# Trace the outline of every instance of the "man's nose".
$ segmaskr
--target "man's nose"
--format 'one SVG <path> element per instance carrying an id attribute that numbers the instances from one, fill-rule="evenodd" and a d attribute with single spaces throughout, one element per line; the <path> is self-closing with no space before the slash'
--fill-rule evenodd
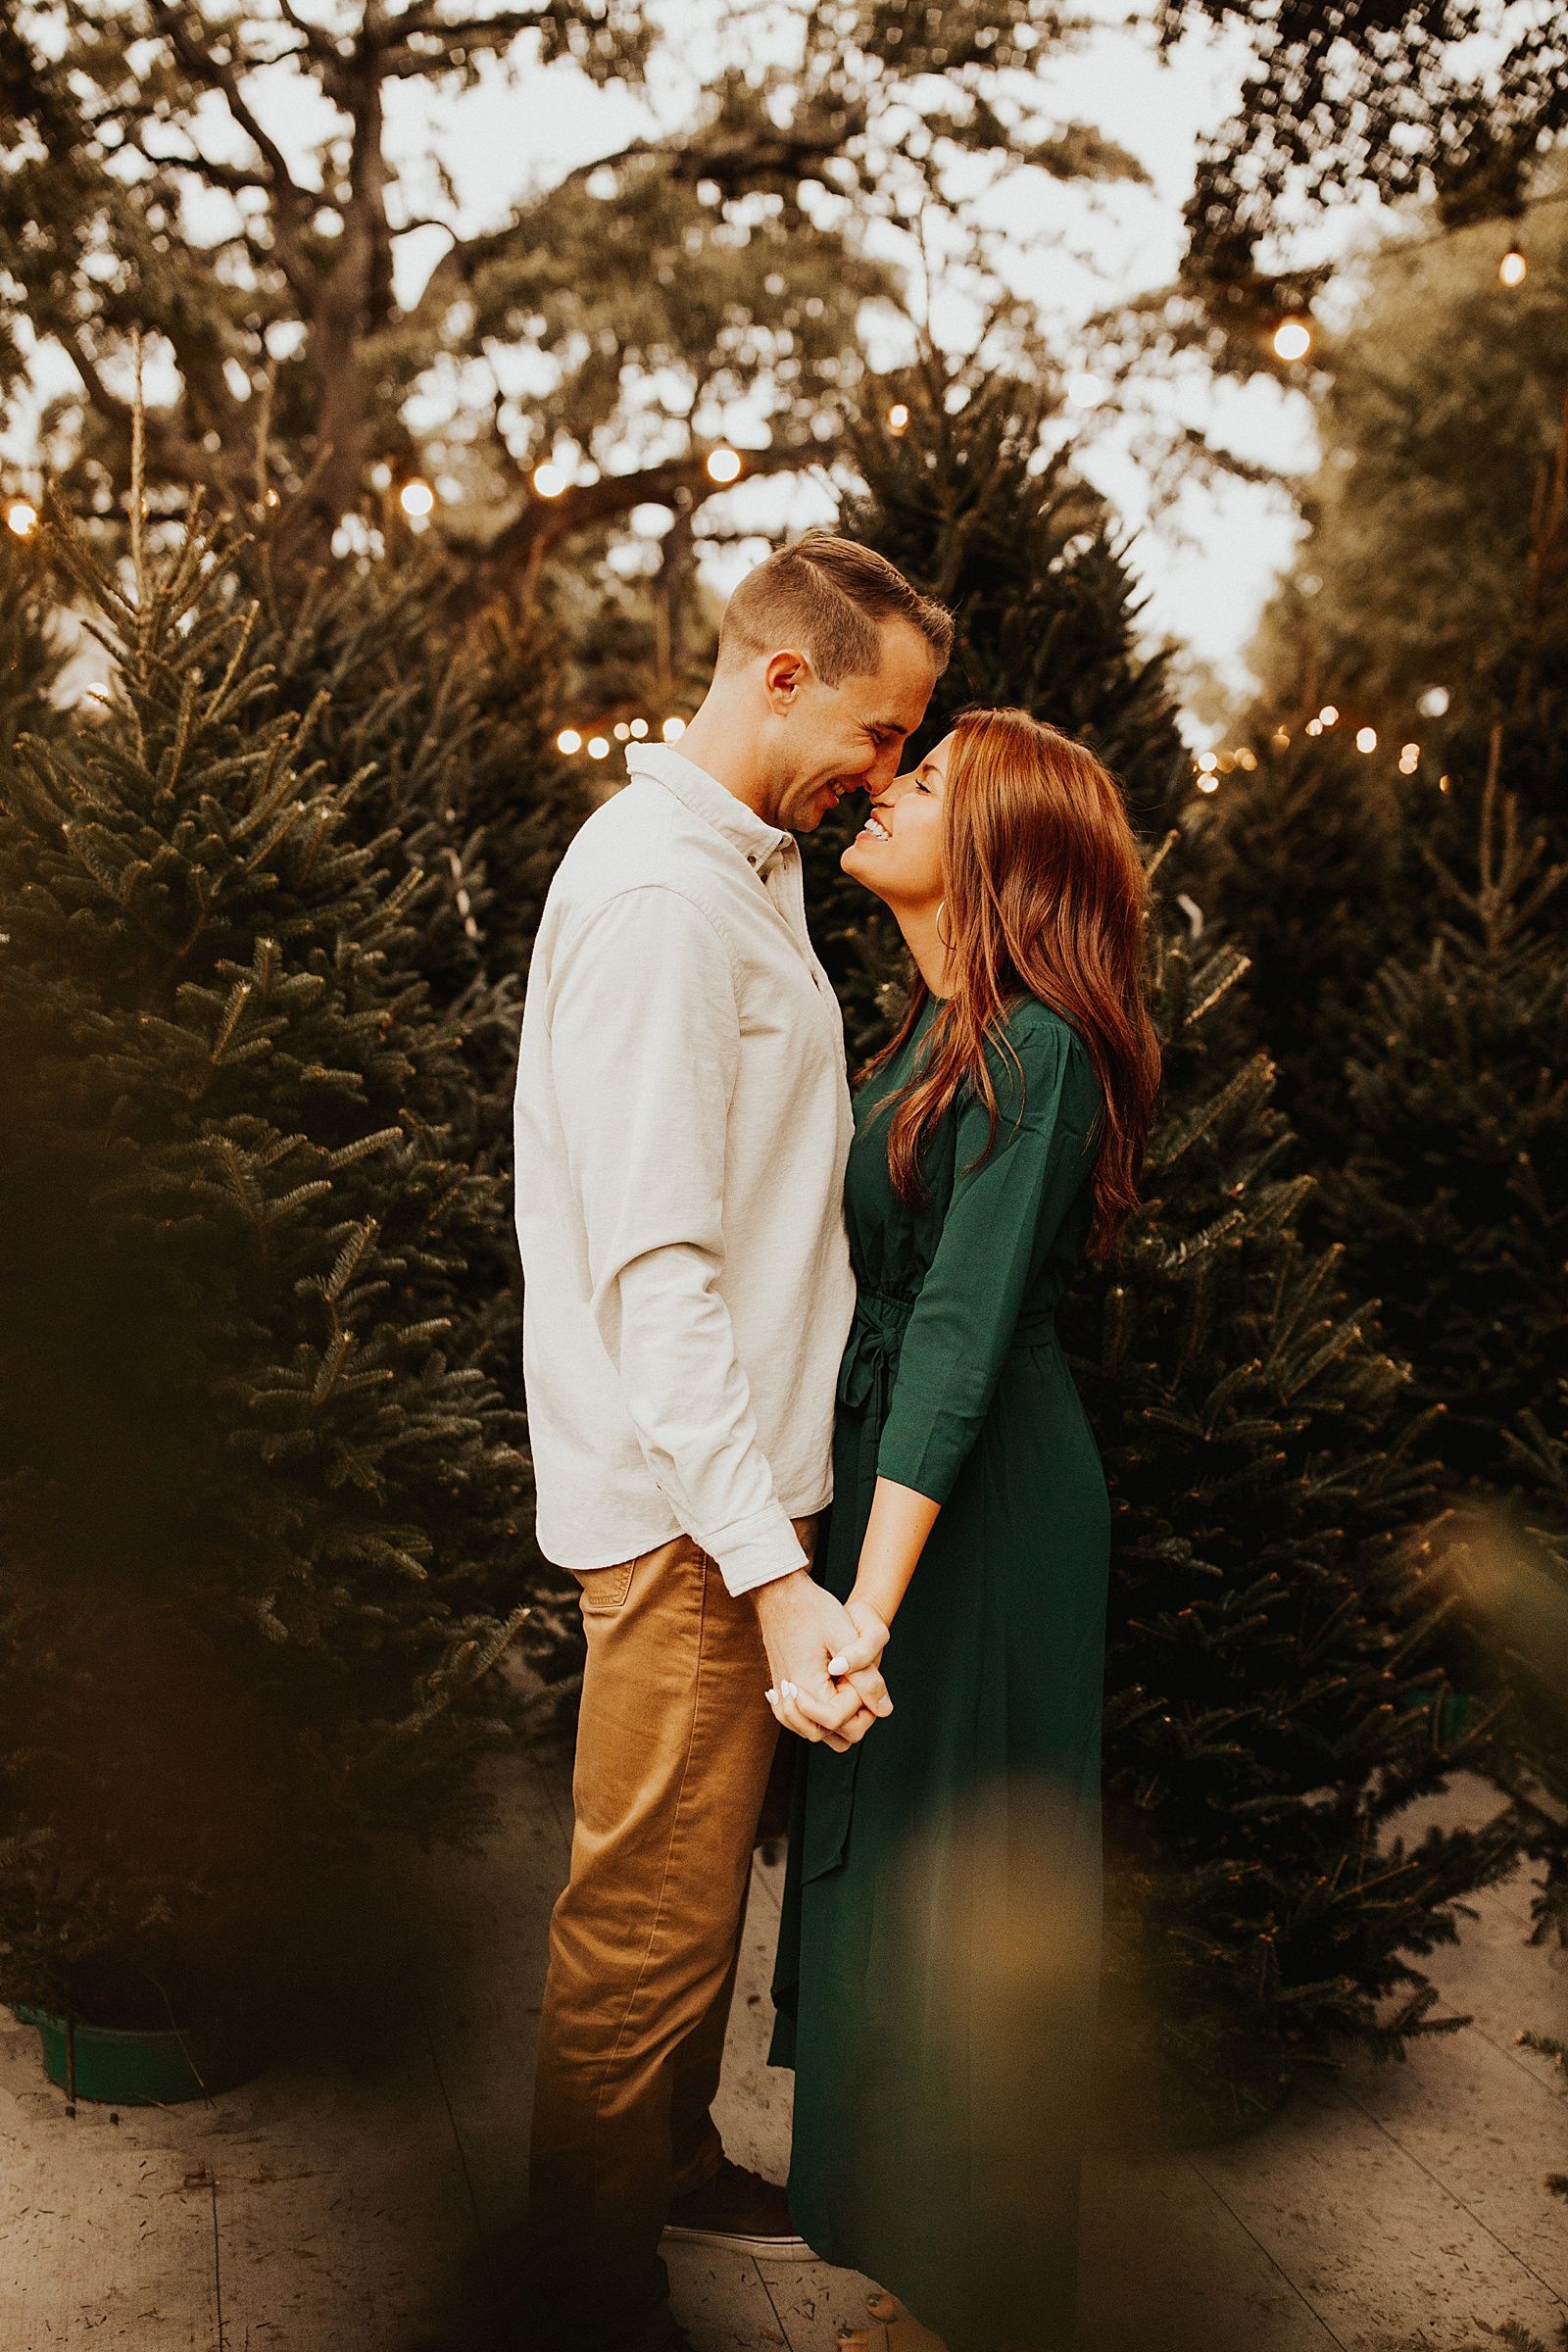
<path id="1" fill-rule="evenodd" d="M 879 751 L 863 781 L 873 799 L 892 797 L 899 787 L 901 780 L 898 775 L 898 769 L 901 747 L 889 746 Z"/>

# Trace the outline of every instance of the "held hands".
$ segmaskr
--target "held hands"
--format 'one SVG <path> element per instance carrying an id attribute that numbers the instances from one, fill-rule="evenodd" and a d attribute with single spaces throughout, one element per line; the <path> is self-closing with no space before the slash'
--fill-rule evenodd
<path id="1" fill-rule="evenodd" d="M 778 1722 L 804 1739 L 823 1741 L 841 1753 L 859 1740 L 874 1721 L 893 1712 L 878 1663 L 888 1638 L 888 1626 L 866 1603 L 854 1599 L 842 1604 L 802 1569 L 760 1588 L 755 1596 L 773 1680 L 766 1695 Z"/>

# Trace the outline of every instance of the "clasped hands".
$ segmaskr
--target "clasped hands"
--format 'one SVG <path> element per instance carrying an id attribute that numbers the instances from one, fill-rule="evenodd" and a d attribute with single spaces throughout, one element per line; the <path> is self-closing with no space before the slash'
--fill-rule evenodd
<path id="1" fill-rule="evenodd" d="M 755 1596 L 772 1678 L 765 1695 L 779 1724 L 807 1740 L 824 1742 L 836 1752 L 846 1752 L 878 1720 L 893 1711 L 879 1663 L 890 1630 L 874 1609 L 853 1596 L 842 1604 L 803 1568 L 760 1588 Z"/>

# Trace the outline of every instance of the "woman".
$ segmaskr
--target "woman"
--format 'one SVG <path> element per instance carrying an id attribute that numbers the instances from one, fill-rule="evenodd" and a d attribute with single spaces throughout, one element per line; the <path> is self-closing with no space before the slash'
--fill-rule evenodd
<path id="1" fill-rule="evenodd" d="M 893 909 L 920 975 L 896 1039 L 869 1066 L 858 1098 L 845 1203 L 860 1297 L 840 1378 L 833 1506 L 820 1574 L 864 1631 L 894 1627 L 884 1662 L 896 1709 L 852 1746 L 824 1740 L 804 1747 L 793 1814 L 770 2057 L 797 2072 L 790 2201 L 797 2225 L 816 2252 L 892 2289 L 871 2302 L 899 2352 L 945 2341 L 951 2352 L 1055 2352 L 1072 2339 L 1081 2136 L 1094 2027 L 1100 1932 L 1100 1738 L 1109 1510 L 1099 1455 L 1054 1329 L 1053 1312 L 1082 1252 L 1106 1253 L 1132 1209 L 1159 1064 L 1142 988 L 1145 875 L 1116 784 L 1091 753 L 1022 711 L 976 711 L 881 798 L 841 862 Z M 812 1739 L 789 1689 L 768 1695 L 781 1722 Z"/>

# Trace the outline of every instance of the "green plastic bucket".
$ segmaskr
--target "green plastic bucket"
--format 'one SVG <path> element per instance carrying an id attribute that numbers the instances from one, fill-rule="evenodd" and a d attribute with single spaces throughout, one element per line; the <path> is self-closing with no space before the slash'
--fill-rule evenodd
<path id="1" fill-rule="evenodd" d="M 123 2106 L 174 2104 L 231 2089 L 261 2071 L 271 2054 L 262 2034 L 236 2028 L 117 2029 L 76 2022 L 74 2029 L 74 2095 L 80 2100 Z M 20 2022 L 37 2027 L 46 2075 L 58 2086 L 68 2089 L 71 2030 L 64 2019 L 34 2008 L 15 2005 L 12 2012 Z"/>

